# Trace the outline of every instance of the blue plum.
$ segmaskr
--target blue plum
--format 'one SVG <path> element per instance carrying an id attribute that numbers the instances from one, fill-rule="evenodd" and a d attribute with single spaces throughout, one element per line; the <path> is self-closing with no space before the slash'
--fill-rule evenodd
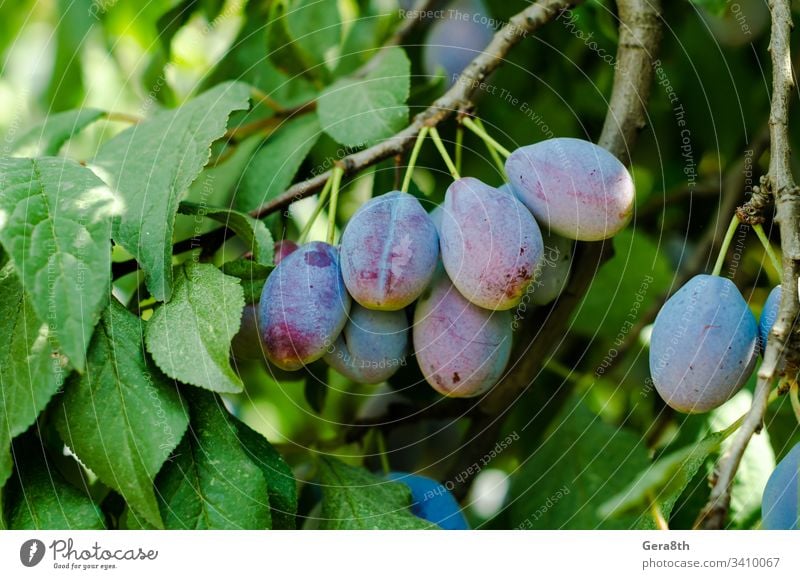
<path id="1" fill-rule="evenodd" d="M 634 200 L 634 185 L 632 177 L 623 164 L 608 151 L 588 141 L 572 138 L 555 138 L 519 148 L 510 155 L 505 165 L 511 184 L 517 196 L 531 211 L 543 228 L 573 240 L 594 241 L 609 238 L 624 228 L 632 217 Z"/>
<path id="2" fill-rule="evenodd" d="M 487 9 L 480 0 L 458 0 L 450 5 L 448 10 L 444 11 L 445 17 L 435 21 L 429 29 L 423 49 L 423 68 L 426 74 L 433 76 L 444 72 L 448 85 L 452 85 L 464 68 L 486 48 L 494 35 L 486 17 Z"/>
<path id="3" fill-rule="evenodd" d="M 798 512 L 798 487 L 800 483 L 797 472 L 800 468 L 800 442 L 793 447 L 793 448 L 778 464 L 768 480 L 762 498 L 762 528 L 769 530 L 800 530 L 800 516 Z"/>
<path id="4" fill-rule="evenodd" d="M 773 288 L 768 296 L 763 308 L 758 324 L 759 346 L 762 353 L 766 347 L 769 333 L 777 317 L 779 307 L 782 294 L 780 285 Z"/>
<path id="5" fill-rule="evenodd" d="M 420 370 L 428 383 L 441 394 L 452 397 L 471 397 L 480 395 L 496 384 L 501 377 L 510 357 L 512 341 L 511 316 L 509 311 L 495 312 L 478 307 L 463 297 L 442 271 L 432 285 L 418 301 L 414 312 L 413 344 Z"/>
<path id="6" fill-rule="evenodd" d="M 678 411 L 689 413 L 706 412 L 723 404 L 745 384 L 753 370 L 756 359 L 757 327 L 755 319 L 736 286 L 728 279 L 716 276 L 698 275 L 691 279 L 665 303 L 658 314 L 652 330 L 649 361 L 651 373 L 655 387 L 667 404 Z"/>
<path id="7" fill-rule="evenodd" d="M 328 348 L 336 339 L 345 325 L 352 301 L 345 288 L 340 271 L 338 250 L 328 244 L 320 242 L 312 242 L 302 246 L 292 253 L 283 258 L 267 280 L 262 291 L 258 313 L 260 334 L 269 361 L 284 370 L 294 370 L 323 357 Z"/>
<path id="8" fill-rule="evenodd" d="M 414 301 L 431 281 L 439 255 L 438 233 L 430 217 L 415 197 L 406 193 L 395 191 L 371 199 L 356 212 L 348 223 L 341 240 L 341 265 L 343 278 L 347 288 L 355 301 L 369 309 L 389 311 L 400 310 Z"/>
<path id="9" fill-rule="evenodd" d="M 544 246 L 544 256 L 535 277 L 531 296 L 533 304 L 540 305 L 548 304 L 557 298 L 566 286 L 569 280 L 575 242 L 555 234 L 543 234 Z"/>
<path id="10" fill-rule="evenodd" d="M 543 253 L 543 240 L 538 225 L 530 213 L 514 196 L 500 191 L 468 176 L 451 183 L 446 193 L 441 220 L 440 245 L 443 265 L 454 285 L 472 303 L 489 310 L 507 310 L 518 304 L 533 279 Z"/>
<path id="11" fill-rule="evenodd" d="M 387 380 L 404 364 L 408 345 L 408 321 L 405 311 L 373 311 L 356 304 L 351 308 L 349 320 L 338 338 L 324 358 L 325 362 L 343 375 L 358 383 L 375 384 Z"/>
<path id="12" fill-rule="evenodd" d="M 411 490 L 412 503 L 410 510 L 416 516 L 435 524 L 445 530 L 468 530 L 469 526 L 457 502 L 451 493 L 441 484 L 434 480 L 427 477 L 401 472 L 391 472 L 386 476 L 390 480 L 405 484 Z"/>

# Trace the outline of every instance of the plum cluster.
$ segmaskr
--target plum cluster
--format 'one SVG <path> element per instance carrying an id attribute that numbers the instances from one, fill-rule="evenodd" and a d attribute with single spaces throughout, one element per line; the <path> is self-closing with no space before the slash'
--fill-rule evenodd
<path id="1" fill-rule="evenodd" d="M 544 265 L 545 242 L 570 257 L 574 240 L 607 239 L 625 226 L 632 214 L 634 191 L 632 178 L 624 166 L 606 150 L 580 139 L 557 138 L 516 149 L 505 163 L 510 183 L 496 189 L 472 177 L 458 178 L 447 189 L 443 204 L 429 215 L 415 196 L 396 190 L 371 199 L 356 212 L 347 224 L 338 247 L 315 241 L 301 246 L 285 241 L 276 251 L 277 266 L 264 285 L 257 316 L 260 341 L 270 363 L 283 370 L 294 370 L 320 359 L 353 381 L 370 384 L 385 381 L 404 364 L 410 343 L 425 380 L 441 394 L 457 397 L 479 396 L 499 381 L 509 360 L 512 342 L 512 310 L 529 294 L 534 303 L 545 304 L 557 297 L 569 277 L 569 260 L 556 259 Z"/>
<path id="2" fill-rule="evenodd" d="M 652 379 L 656 389 L 667 404 L 674 409 L 686 413 L 703 413 L 719 407 L 741 389 L 753 372 L 758 356 L 766 344 L 767 336 L 775 320 L 781 295 L 780 286 L 773 289 L 764 306 L 760 320 L 757 322 L 737 287 L 728 279 L 713 275 L 702 274 L 692 278 L 665 303 L 657 315 L 651 335 L 649 360 Z"/>

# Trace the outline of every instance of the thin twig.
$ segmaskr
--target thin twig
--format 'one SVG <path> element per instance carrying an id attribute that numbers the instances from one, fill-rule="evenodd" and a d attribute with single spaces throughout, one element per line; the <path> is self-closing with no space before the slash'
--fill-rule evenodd
<path id="1" fill-rule="evenodd" d="M 790 0 L 770 0 L 772 30 L 769 47 L 772 63 L 772 95 L 769 120 L 771 153 L 767 182 L 768 188 L 775 197 L 776 219 L 780 225 L 783 258 L 782 297 L 777 317 L 770 333 L 758 377 L 751 407 L 728 451 L 720 459 L 710 497 L 695 526 L 710 529 L 721 529 L 725 524 L 730 504 L 731 485 L 750 439 L 762 426 L 771 386 L 775 379 L 783 370 L 782 366 L 794 344 L 790 344 L 798 312 L 798 294 L 797 281 L 800 276 L 800 195 L 791 171 L 788 127 L 789 117 L 789 105 L 794 85 L 790 46 L 790 35 L 792 24 Z"/>
<path id="2" fill-rule="evenodd" d="M 560 12 L 583 0 L 539 0 L 511 18 L 507 24 L 496 33 L 489 44 L 464 70 L 459 78 L 448 91 L 428 108 L 416 116 L 410 125 L 395 135 L 378 144 L 345 157 L 341 161 L 346 169 L 346 175 L 351 175 L 392 156 L 403 153 L 413 145 L 422 126 L 435 126 L 469 105 L 481 82 L 503 63 L 508 52 L 524 38 L 557 16 Z M 251 212 L 252 217 L 262 218 L 318 191 L 332 174 L 330 170 L 293 185 L 282 194 Z"/>

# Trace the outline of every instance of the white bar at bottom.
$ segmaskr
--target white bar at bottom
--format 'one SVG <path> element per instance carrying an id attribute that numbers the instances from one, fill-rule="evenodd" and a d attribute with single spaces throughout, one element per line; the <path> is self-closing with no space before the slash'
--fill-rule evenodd
<path id="1" fill-rule="evenodd" d="M 208 531 L 191 532 L 125 531 L 96 532 L 90 531 L 1 531 L 0 536 L 0 578 L 74 577 L 87 575 L 118 578 L 165 577 L 171 573 L 206 577 L 217 574 L 224 579 L 253 577 L 398 578 L 407 579 L 426 578 L 499 577 L 498 573 L 535 577 L 655 577 L 750 578 L 754 576 L 797 579 L 800 570 L 799 533 L 754 531 L 703 532 L 571 531 L 510 531 L 428 532 L 394 531 L 335 532 L 313 531 L 282 532 Z M 31 557 L 40 561 L 32 567 L 22 563 Z"/>

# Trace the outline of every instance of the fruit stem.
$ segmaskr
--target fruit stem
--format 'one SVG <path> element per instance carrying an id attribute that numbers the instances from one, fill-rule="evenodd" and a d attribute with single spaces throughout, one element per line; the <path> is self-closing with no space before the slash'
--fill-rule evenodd
<path id="1" fill-rule="evenodd" d="M 565 380 L 571 381 L 575 381 L 579 378 L 575 371 L 571 370 L 567 367 L 556 360 L 551 358 L 545 363 L 544 367 Z"/>
<path id="2" fill-rule="evenodd" d="M 793 380 L 791 384 L 789 393 L 790 397 L 791 405 L 798 423 L 800 423 L 800 400 L 798 394 L 799 389 L 797 380 Z"/>
<path id="3" fill-rule="evenodd" d="M 780 274 L 782 270 L 781 264 L 770 243 L 765 233 L 761 224 L 754 224 L 752 227 L 763 246 L 776 271 Z"/>
<path id="4" fill-rule="evenodd" d="M 459 124 L 456 129 L 455 146 L 455 163 L 456 169 L 459 174 L 461 173 L 462 165 L 463 142 L 464 134 L 463 126 Z"/>
<path id="5" fill-rule="evenodd" d="M 464 117 L 462 121 L 463 125 L 465 126 L 484 141 L 488 146 L 493 148 L 507 159 L 512 153 L 489 135 L 485 130 L 469 117 Z"/>
<path id="6" fill-rule="evenodd" d="M 505 167 L 503 161 L 495 148 L 487 142 L 484 141 L 488 151 L 494 162 L 499 172 L 503 179 L 507 182 L 508 180 L 505 170 Z M 474 122 L 480 129 L 486 131 L 481 120 L 476 118 Z"/>
<path id="7" fill-rule="evenodd" d="M 325 184 L 325 185 L 319 196 L 317 204 L 314 211 L 302 231 L 298 239 L 298 245 L 305 243 L 307 237 L 313 225 L 319 216 L 327 200 L 328 195 L 330 192 L 332 184 L 332 179 L 329 179 Z"/>
<path id="8" fill-rule="evenodd" d="M 385 441 L 382 431 L 375 429 L 375 439 L 376 445 L 380 459 L 382 469 L 385 475 L 389 473 L 391 470 L 388 458 Z"/>
<path id="9" fill-rule="evenodd" d="M 728 227 L 713 270 L 711 275 L 719 276 L 722 269 L 729 246 L 740 223 L 738 218 L 735 214 Z"/>
<path id="10" fill-rule="evenodd" d="M 402 184 L 401 191 L 408 192 L 416 162 L 423 143 L 429 131 L 429 126 L 423 126 L 420 130 L 410 156 Z"/>
<path id="11" fill-rule="evenodd" d="M 657 501 L 653 496 L 652 492 L 648 492 L 647 495 L 650 505 L 651 514 L 653 517 L 657 527 L 660 530 L 669 530 L 669 526 Z"/>
<path id="12" fill-rule="evenodd" d="M 333 173 L 331 178 L 332 184 L 330 205 L 328 211 L 328 222 L 327 243 L 333 246 L 335 235 L 335 225 L 339 191 L 342 177 L 344 172 L 342 166 L 336 165 L 333 170 Z"/>
<path id="13" fill-rule="evenodd" d="M 439 152 L 451 175 L 456 180 L 461 179 L 458 171 L 452 160 L 448 154 L 436 127 L 430 127 L 430 134 Z"/>

